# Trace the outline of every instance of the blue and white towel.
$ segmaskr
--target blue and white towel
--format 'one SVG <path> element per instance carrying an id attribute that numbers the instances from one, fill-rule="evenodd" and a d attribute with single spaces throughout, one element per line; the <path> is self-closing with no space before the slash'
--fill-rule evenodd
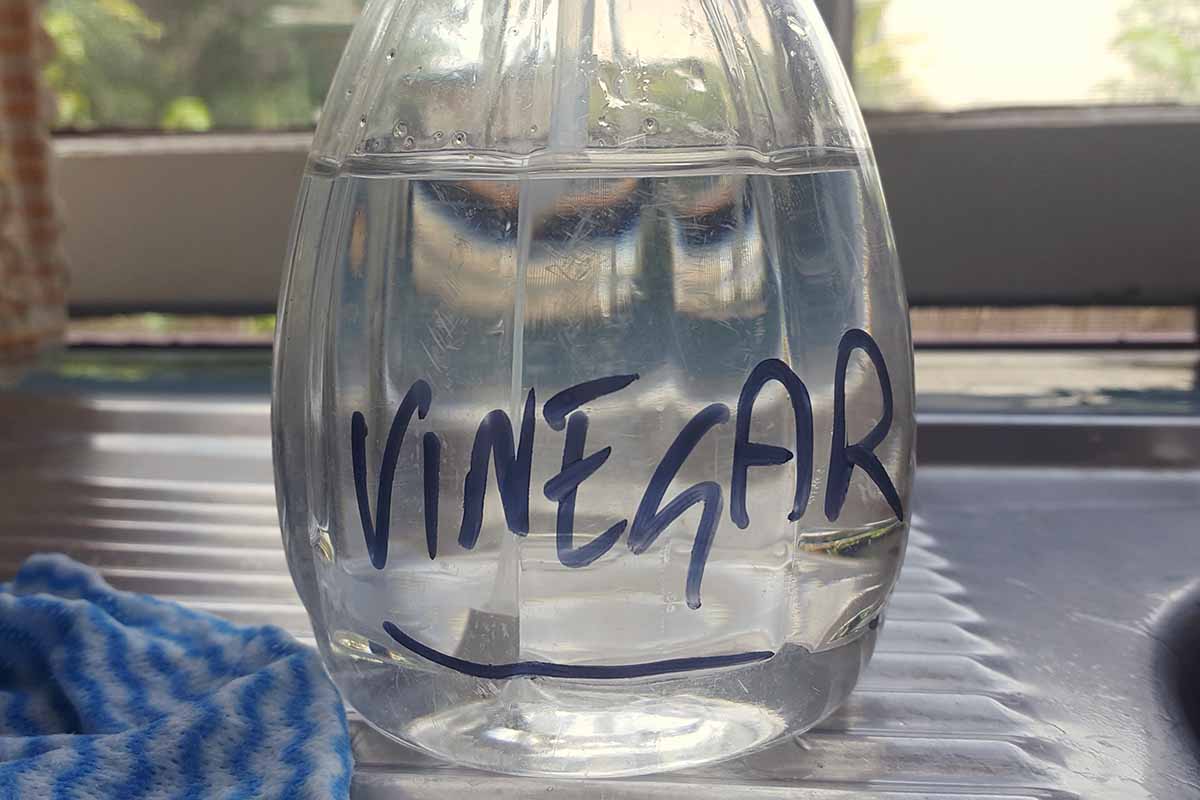
<path id="1" fill-rule="evenodd" d="M 113 590 L 94 571 L 63 556 L 36 556 L 27 562 L 13 581 L 0 586 L 0 798 L 58 799 L 199 800 L 245 798 L 348 798 L 352 765 L 344 706 L 313 652 L 274 627 L 246 628 L 165 601 Z"/>

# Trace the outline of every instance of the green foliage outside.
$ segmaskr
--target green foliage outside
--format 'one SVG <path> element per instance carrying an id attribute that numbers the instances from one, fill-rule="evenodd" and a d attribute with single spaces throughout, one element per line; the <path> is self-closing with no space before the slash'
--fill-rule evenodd
<path id="1" fill-rule="evenodd" d="M 45 74 L 59 101 L 59 128 L 84 130 L 109 128 L 196 131 L 219 129 L 309 129 L 315 120 L 348 30 L 343 24 L 279 24 L 277 12 L 327 6 L 329 0 L 47 0 L 43 18 L 58 51 Z M 1128 75 L 1100 87 L 1113 102 L 1165 102 L 1200 103 L 1200 3 L 1195 0 L 1127 0 L 1113 48 L 1128 64 Z M 856 87 L 861 105 L 877 109 L 919 108 L 927 104 L 904 73 L 905 40 L 886 35 L 884 25 L 891 0 L 857 0 L 855 47 Z M 704 101 L 680 85 L 683 103 Z"/>
<path id="2" fill-rule="evenodd" d="M 856 93 L 860 104 L 863 108 L 894 110 L 920 107 L 924 102 L 903 72 L 903 50 L 908 42 L 886 34 L 884 23 L 891 0 L 858 0 L 856 7 L 854 64 Z"/>
<path id="3" fill-rule="evenodd" d="M 314 123 L 345 38 L 346 29 L 277 25 L 274 11 L 319 6 L 323 0 L 49 0 L 45 10 L 45 23 L 57 46 L 57 55 L 47 70 L 47 80 L 59 97 L 59 128 L 84 130 L 109 128 L 202 131 L 217 129 L 307 129 Z M 913 107 L 922 102 L 903 75 L 902 42 L 883 36 L 882 21 L 891 0 L 859 0 L 857 19 L 857 84 L 862 105 L 877 108 Z M 684 105 L 714 100 L 681 87 L 679 94 Z"/>
<path id="4" fill-rule="evenodd" d="M 318 0 L 49 0 L 44 11 L 45 24 L 58 50 L 45 75 L 59 99 L 59 127 L 71 129 L 119 128 L 203 131 L 215 128 L 287 129 L 312 127 L 346 34 L 346 30 L 277 24 L 277 10 L 308 7 Z"/>
<path id="5" fill-rule="evenodd" d="M 1116 101 L 1200 103 L 1200 4 L 1194 0 L 1132 0 L 1121 13 L 1121 31 L 1113 43 L 1114 49 L 1122 55 L 1128 64 L 1132 75 L 1127 79 L 1110 82 L 1106 87 L 1111 98 Z"/>

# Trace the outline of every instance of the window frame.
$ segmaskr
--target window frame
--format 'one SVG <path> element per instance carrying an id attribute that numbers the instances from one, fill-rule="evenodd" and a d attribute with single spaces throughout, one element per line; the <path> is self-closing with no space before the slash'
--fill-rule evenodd
<path id="1" fill-rule="evenodd" d="M 1200 302 L 1200 234 L 1194 198 L 1200 197 L 1200 159 L 1193 152 L 1200 139 L 1200 107 L 1150 106 L 1013 109 L 961 112 L 866 112 L 912 301 L 924 305 L 1110 304 L 1191 305 Z M 66 246 L 73 272 L 72 307 L 77 315 L 149 310 L 257 313 L 274 309 L 293 209 L 312 134 L 289 133 L 223 134 L 187 135 L 63 135 L 55 138 L 60 189 L 66 209 Z M 814 0 L 829 22 L 838 49 L 853 75 L 854 0 Z"/>

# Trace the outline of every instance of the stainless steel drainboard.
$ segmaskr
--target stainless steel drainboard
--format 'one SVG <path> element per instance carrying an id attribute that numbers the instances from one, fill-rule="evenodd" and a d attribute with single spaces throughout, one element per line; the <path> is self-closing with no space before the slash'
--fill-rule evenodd
<path id="1" fill-rule="evenodd" d="M 973 442 L 995 438 L 1004 421 L 950 418 L 927 425 L 940 462 L 920 472 L 913 544 L 875 659 L 851 702 L 818 730 L 765 752 L 707 769 L 643 779 L 564 782 L 499 777 L 451 767 L 397 746 L 355 720 L 355 798 L 455 798 L 486 791 L 495 797 L 612 798 L 736 797 L 823 800 L 984 800 L 1200 798 L 1200 760 L 1163 670 L 1171 661 L 1171 644 L 1155 626 L 1200 584 L 1200 472 L 1172 463 L 1172 469 L 1043 467 L 1038 463 L 1061 463 L 1069 423 L 1045 437 L 1027 435 L 1028 462 L 1008 456 L 1001 467 L 971 455 Z M 286 570 L 276 524 L 265 396 L 125 391 L 120 394 L 57 391 L 0 393 L 0 571 L 9 576 L 33 551 L 62 551 L 99 568 L 117 587 L 163 595 L 242 623 L 278 623 L 301 638 L 312 636 Z M 1193 442 L 1195 427 L 1165 433 L 1151 421 L 1143 424 L 1151 441 Z M 1079 447 L 1096 445 L 1095 430 L 1076 426 Z M 1127 420 L 1118 435 L 1135 440 L 1138 420 Z M 1035 452 L 1042 442 L 1052 442 L 1056 453 Z"/>

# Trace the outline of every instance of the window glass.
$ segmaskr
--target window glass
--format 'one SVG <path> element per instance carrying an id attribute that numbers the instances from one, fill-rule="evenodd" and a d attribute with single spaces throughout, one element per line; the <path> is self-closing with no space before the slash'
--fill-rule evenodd
<path id="1" fill-rule="evenodd" d="M 156 130 L 201 131 L 217 129 L 309 129 L 313 125 L 350 28 L 361 7 L 361 0 L 48 0 L 43 19 L 57 51 L 45 74 L 59 104 L 58 128 L 80 130 Z"/>
<path id="2" fill-rule="evenodd" d="M 1200 2 L 1194 0 L 889 0 L 857 0 L 855 75 L 860 102 L 865 108 L 884 110 L 957 110 L 1008 107 L 1164 103 L 1200 104 Z"/>
<path id="3" fill-rule="evenodd" d="M 283 130 L 312 128 L 347 36 L 364 0 L 48 0 L 43 13 L 57 52 L 46 74 L 59 99 L 58 127 L 63 130 Z M 855 80 L 862 105 L 867 109 L 947 111 L 1007 107 L 1163 103 L 1200 103 L 1200 0 L 856 0 Z"/>

